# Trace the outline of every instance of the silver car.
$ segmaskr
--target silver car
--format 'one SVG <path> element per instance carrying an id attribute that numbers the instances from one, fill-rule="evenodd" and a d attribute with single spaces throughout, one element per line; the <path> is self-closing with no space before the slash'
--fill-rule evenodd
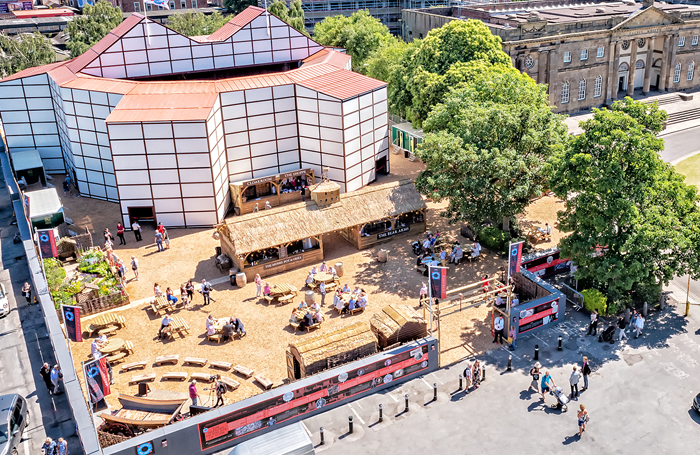
<path id="1" fill-rule="evenodd" d="M 29 415 L 28 404 L 25 398 L 17 394 L 0 395 L 0 455 L 17 455 L 17 447 L 22 437 L 24 430 L 29 425 Z"/>
<path id="2" fill-rule="evenodd" d="M 10 313 L 10 309 L 9 302 L 8 300 L 6 291 L 4 285 L 0 283 L 0 317 L 3 317 Z"/>

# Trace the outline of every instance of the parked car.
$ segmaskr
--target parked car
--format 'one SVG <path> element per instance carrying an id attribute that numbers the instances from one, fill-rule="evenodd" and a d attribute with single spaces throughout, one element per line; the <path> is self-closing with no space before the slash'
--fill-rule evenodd
<path id="1" fill-rule="evenodd" d="M 700 393 L 694 397 L 692 405 L 694 409 L 698 412 L 700 412 Z"/>
<path id="2" fill-rule="evenodd" d="M 17 447 L 22 437 L 25 428 L 28 426 L 30 417 L 29 415 L 28 404 L 25 398 L 18 394 L 0 395 L 0 455 L 17 455 Z"/>
<path id="3" fill-rule="evenodd" d="M 0 283 L 0 317 L 3 317 L 9 314 L 10 310 L 9 303 L 4 285 Z"/>

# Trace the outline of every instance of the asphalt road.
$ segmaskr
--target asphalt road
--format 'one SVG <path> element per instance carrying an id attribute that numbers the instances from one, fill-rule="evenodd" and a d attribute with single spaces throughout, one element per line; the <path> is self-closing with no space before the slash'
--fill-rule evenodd
<path id="1" fill-rule="evenodd" d="M 38 371 L 44 362 L 55 363 L 52 348 L 48 337 L 39 305 L 28 305 L 21 293 L 22 286 L 30 277 L 22 244 L 13 244 L 13 238 L 18 229 L 10 223 L 15 219 L 9 197 L 1 172 L 0 174 L 0 279 L 8 294 L 11 310 L 10 314 L 0 320 L 0 394 L 19 393 L 28 399 L 30 413 L 30 423 L 25 431 L 23 440 L 18 448 L 19 454 L 32 455 L 38 454 L 47 435 L 55 440 L 62 437 L 68 441 L 70 454 L 74 455 L 82 453 L 82 448 L 76 434 L 76 428 L 66 395 L 50 396 Z"/>
<path id="2" fill-rule="evenodd" d="M 663 160 L 670 163 L 675 162 L 695 152 L 700 150 L 700 143 L 698 139 L 700 136 L 700 126 L 680 131 L 663 136 L 665 143 L 665 150 L 660 154 Z"/>
<path id="3" fill-rule="evenodd" d="M 672 307 L 650 314 L 643 337 L 620 344 L 599 343 L 595 337 L 586 336 L 587 314 L 573 312 L 557 329 L 546 331 L 538 337 L 523 338 L 513 355 L 513 371 L 507 371 L 508 350 L 496 349 L 482 356 L 487 365 L 486 380 L 479 389 L 466 395 L 458 390 L 458 375 L 464 367 L 464 362 L 411 381 L 385 393 L 379 393 L 303 421 L 319 453 L 333 455 L 380 453 L 384 455 L 416 453 L 452 454 L 541 453 L 612 454 L 632 453 L 636 454 L 683 453 L 697 452 L 694 445 L 700 438 L 700 415 L 690 408 L 691 399 L 700 391 L 700 334 L 698 318 L 685 319 Z M 528 391 L 530 369 L 535 344 L 540 345 L 540 360 L 557 384 L 569 391 L 568 380 L 574 362 L 579 363 L 583 354 L 588 356 L 594 371 L 590 378 L 590 388 L 568 406 L 568 412 L 552 409 L 554 398 L 548 394 L 545 406 L 539 396 Z M 591 420 L 582 438 L 577 437 L 576 409 L 583 403 L 590 412 Z M 403 413 L 403 394 L 410 396 L 409 413 Z M 323 425 L 327 444 L 319 446 L 319 429 Z M 437 403 L 432 401 L 432 384 L 438 384 L 439 391 Z M 378 404 L 384 406 L 384 422 L 378 423 Z M 348 416 L 354 416 L 354 433 L 348 434 Z M 563 335 L 563 351 L 557 351 L 557 338 Z"/>

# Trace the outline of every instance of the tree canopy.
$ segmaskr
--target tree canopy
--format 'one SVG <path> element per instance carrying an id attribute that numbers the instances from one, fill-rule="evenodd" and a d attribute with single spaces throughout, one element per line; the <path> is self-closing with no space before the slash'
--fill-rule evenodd
<path id="1" fill-rule="evenodd" d="M 308 37 L 309 35 L 305 28 L 305 18 L 301 0 L 293 0 L 288 7 L 286 1 L 282 0 L 276 0 L 268 7 L 268 11 Z"/>
<path id="2" fill-rule="evenodd" d="M 673 276 L 689 273 L 694 277 L 698 277 L 700 242 L 700 213 L 697 189 L 684 183 L 682 177 L 659 158 L 665 142 L 657 136 L 667 115 L 654 104 L 645 104 L 628 98 L 614 103 L 611 109 L 594 110 L 594 118 L 580 123 L 584 132 L 571 140 L 570 146 L 552 159 L 551 189 L 566 202 L 563 211 L 559 213 L 560 230 L 572 232 L 561 241 L 562 254 L 578 264 L 577 278 L 592 283 L 607 295 L 614 305 L 629 303 L 632 295 L 650 303 L 659 299 L 661 282 L 666 284 Z M 593 254 L 597 250 L 603 254 Z"/>
<path id="3" fill-rule="evenodd" d="M 86 5 L 82 15 L 74 16 L 72 21 L 68 23 L 67 30 L 70 39 L 66 44 L 73 57 L 80 55 L 85 52 L 93 45 L 99 41 L 122 22 L 123 17 L 120 8 L 112 6 L 108 1 L 101 0 L 92 5 Z"/>
<path id="4" fill-rule="evenodd" d="M 0 49 L 3 55 L 0 59 L 0 78 L 6 77 L 15 73 L 31 67 L 39 66 L 55 62 L 56 60 L 56 54 L 52 46 L 50 41 L 39 32 L 31 34 L 22 34 L 12 37 L 0 34 Z"/>
<path id="5" fill-rule="evenodd" d="M 512 66 L 511 58 L 501 49 L 501 39 L 493 35 L 485 24 L 477 20 L 452 21 L 438 29 L 431 30 L 425 39 L 416 41 L 412 50 L 403 54 L 399 72 L 395 71 L 390 80 L 390 110 L 419 126 L 425 121 L 433 107 L 442 101 L 450 90 L 467 82 L 477 74 L 496 66 L 499 71 L 504 71 Z"/>
<path id="6" fill-rule="evenodd" d="M 210 15 L 206 15 L 202 13 L 190 10 L 185 12 L 179 12 L 168 17 L 168 27 L 186 36 L 192 36 L 209 35 L 223 26 L 232 17 L 224 17 L 217 11 Z"/>
<path id="7" fill-rule="evenodd" d="M 407 54 L 414 50 L 415 44 L 406 42 L 399 38 L 391 36 L 378 48 L 371 52 L 366 61 L 366 70 L 365 74 L 371 77 L 385 82 L 389 82 L 396 75 L 400 74 L 403 70 L 401 66 Z M 391 83 L 389 88 L 391 89 Z"/>
<path id="8" fill-rule="evenodd" d="M 496 223 L 522 212 L 533 196 L 540 195 L 546 184 L 545 163 L 554 153 L 563 150 L 567 136 L 567 130 L 562 117 L 553 113 L 549 107 L 546 88 L 515 69 L 479 64 L 476 71 L 470 71 L 469 83 L 451 92 L 444 101 L 433 109 L 424 124 L 424 140 L 415 153 L 427 166 L 417 179 L 416 184 L 420 192 L 435 200 L 447 199 L 448 205 L 442 216 L 449 218 L 451 222 L 464 221 L 478 225 L 487 219 Z"/>
<path id="9" fill-rule="evenodd" d="M 316 24 L 314 28 L 314 40 L 325 46 L 344 48 L 351 57 L 353 70 L 362 73 L 366 73 L 365 63 L 370 54 L 392 38 L 388 28 L 377 19 L 371 16 L 367 10 L 358 10 L 348 17 L 339 15 L 327 17 L 322 21 Z"/>
<path id="10" fill-rule="evenodd" d="M 249 6 L 257 6 L 257 0 L 224 0 L 223 3 L 224 8 L 237 14 L 243 11 Z"/>

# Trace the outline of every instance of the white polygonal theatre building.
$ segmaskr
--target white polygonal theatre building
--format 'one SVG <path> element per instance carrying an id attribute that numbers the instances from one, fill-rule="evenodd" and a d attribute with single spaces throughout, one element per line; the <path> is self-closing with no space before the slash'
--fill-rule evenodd
<path id="1" fill-rule="evenodd" d="M 229 205 L 229 182 L 253 179 L 311 167 L 319 177 L 325 167 L 328 178 L 338 183 L 344 193 L 356 190 L 375 180 L 377 169 L 388 171 L 387 84 L 350 71 L 350 56 L 320 45 L 261 8 L 250 7 L 209 36 L 187 37 L 134 13 L 82 56 L 66 61 L 28 69 L 0 80 L 0 115 L 10 150 L 38 150 L 47 172 L 71 174 L 83 196 L 119 203 L 125 226 L 130 226 L 132 216 L 142 216 L 151 210 L 159 222 L 172 227 L 210 226 L 222 221 Z"/>

